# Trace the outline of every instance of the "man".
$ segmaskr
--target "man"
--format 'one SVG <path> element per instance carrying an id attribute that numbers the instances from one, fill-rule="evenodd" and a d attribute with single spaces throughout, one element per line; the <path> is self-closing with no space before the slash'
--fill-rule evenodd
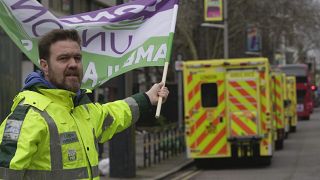
<path id="1" fill-rule="evenodd" d="M 0 179 L 51 179 L 55 180 L 86 179 L 99 179 L 98 172 L 98 152 L 97 144 L 108 141 L 115 134 L 125 129 L 147 113 L 151 106 L 157 103 L 159 96 L 166 99 L 169 93 L 167 88 L 163 87 L 163 83 L 156 84 L 147 92 L 134 95 L 126 99 L 104 104 L 90 102 L 85 90 L 80 89 L 83 70 L 81 59 L 80 37 L 75 30 L 53 30 L 41 38 L 39 42 L 39 48 L 40 64 L 42 72 L 33 72 L 27 77 L 23 91 L 15 97 L 11 113 L 3 122 L 0 127 Z"/>

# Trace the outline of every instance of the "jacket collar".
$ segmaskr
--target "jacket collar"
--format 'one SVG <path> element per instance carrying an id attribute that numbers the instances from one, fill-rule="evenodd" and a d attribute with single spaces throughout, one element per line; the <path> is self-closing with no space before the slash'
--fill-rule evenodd
<path id="1" fill-rule="evenodd" d="M 38 91 L 42 94 L 48 98 L 54 103 L 58 104 L 67 108 L 70 110 L 71 110 L 75 107 L 74 104 L 73 100 L 76 95 L 76 93 L 69 91 L 61 89 L 40 89 L 39 87 Z"/>
<path id="2" fill-rule="evenodd" d="M 91 101 L 87 95 L 88 91 L 88 90 L 81 89 L 76 93 L 61 89 L 58 89 L 53 85 L 45 79 L 42 71 L 37 71 L 29 74 L 25 81 L 25 85 L 23 89 L 24 90 L 28 90 L 41 93 L 42 94 L 49 97 L 51 99 L 56 103 L 62 104 L 67 107 L 73 107 L 71 108 L 84 104 L 91 103 Z"/>

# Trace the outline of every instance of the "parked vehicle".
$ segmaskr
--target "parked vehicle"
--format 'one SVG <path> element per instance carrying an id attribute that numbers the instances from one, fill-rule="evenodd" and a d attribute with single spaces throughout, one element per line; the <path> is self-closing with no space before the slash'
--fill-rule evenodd
<path id="1" fill-rule="evenodd" d="M 309 70 L 308 66 L 305 64 L 291 64 L 287 65 L 283 65 L 279 67 L 280 69 L 288 75 L 292 75 L 296 77 L 296 84 L 297 104 L 297 110 L 298 116 L 300 119 L 304 119 L 308 120 L 310 119 L 310 115 L 313 111 L 314 105 L 314 95 L 313 91 L 317 90 L 316 89 L 313 83 L 312 85 L 312 82 L 314 82 L 312 74 Z"/>
<path id="2" fill-rule="evenodd" d="M 271 74 L 271 92 L 272 110 L 272 115 L 274 120 L 276 132 L 275 137 L 275 148 L 278 150 L 283 149 L 284 140 L 286 136 L 286 131 L 288 134 L 289 130 L 289 127 L 288 122 L 285 118 L 285 85 L 286 87 L 285 80 L 285 74 L 278 70 L 273 70 Z"/>
<path id="3" fill-rule="evenodd" d="M 225 158 L 232 159 L 253 159 L 258 160 L 262 163 L 270 164 L 274 151 L 274 136 L 275 130 L 273 124 L 273 118 L 271 114 L 271 88 L 270 69 L 268 59 L 264 58 L 245 58 L 241 59 L 219 60 L 186 61 L 183 64 L 185 128 L 185 133 L 187 152 L 188 157 L 196 160 L 196 164 L 203 159 L 221 159 Z"/>
<path id="4" fill-rule="evenodd" d="M 286 87 L 287 85 L 286 91 L 287 97 L 288 103 L 287 101 L 289 111 L 288 112 L 287 116 L 289 120 L 290 132 L 296 132 L 297 122 L 298 124 L 297 109 L 296 111 L 297 103 L 296 86 L 296 78 L 293 76 L 287 76 L 286 79 Z"/>

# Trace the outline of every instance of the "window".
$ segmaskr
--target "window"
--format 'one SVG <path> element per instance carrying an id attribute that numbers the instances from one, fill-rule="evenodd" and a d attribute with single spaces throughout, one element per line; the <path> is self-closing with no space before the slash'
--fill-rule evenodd
<path id="1" fill-rule="evenodd" d="M 202 106 L 205 107 L 217 107 L 218 103 L 218 93 L 217 84 L 215 83 L 205 83 L 201 84 L 201 98 Z"/>
<path id="2" fill-rule="evenodd" d="M 299 90 L 299 89 L 295 92 L 297 92 L 297 99 L 299 100 L 300 99 L 304 99 L 306 94 L 306 90 Z"/>
<path id="3" fill-rule="evenodd" d="M 296 83 L 307 83 L 308 81 L 307 77 L 305 76 L 296 76 Z"/>

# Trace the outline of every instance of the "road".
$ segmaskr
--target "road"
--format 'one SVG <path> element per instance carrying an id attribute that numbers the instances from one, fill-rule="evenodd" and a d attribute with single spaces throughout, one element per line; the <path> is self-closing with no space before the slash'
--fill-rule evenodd
<path id="1" fill-rule="evenodd" d="M 244 180 L 320 180 L 320 110 L 319 108 L 314 111 L 310 121 L 299 121 L 296 133 L 290 134 L 284 145 L 284 149 L 276 152 L 272 160 L 272 164 L 267 167 L 238 167 L 234 168 L 214 169 L 199 170 L 194 167 L 178 174 L 176 177 L 172 177 L 171 179 L 182 180 Z"/>

